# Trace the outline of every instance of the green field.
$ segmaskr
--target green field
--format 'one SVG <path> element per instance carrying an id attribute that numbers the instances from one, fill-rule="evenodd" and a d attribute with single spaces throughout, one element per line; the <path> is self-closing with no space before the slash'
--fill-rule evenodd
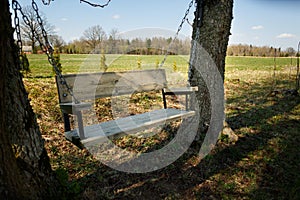
<path id="1" fill-rule="evenodd" d="M 278 70 L 291 66 L 296 66 L 296 58 L 291 58 L 281 57 L 276 59 L 269 57 L 226 57 L 226 68 L 229 72 L 233 70 L 257 70 L 268 71 L 273 68 L 275 64 Z M 140 60 L 142 64 L 142 68 L 154 68 L 163 61 L 164 56 L 133 55 L 111 55 L 107 54 L 106 57 L 106 64 L 109 66 L 108 71 L 125 70 L 133 70 L 138 68 L 137 62 Z M 64 73 L 76 73 L 79 71 L 101 71 L 100 66 L 100 59 L 101 55 L 95 54 L 61 54 L 60 58 Z M 46 56 L 42 55 L 33 54 L 28 56 L 30 63 L 30 67 L 32 71 L 32 76 L 47 76 L 52 75 L 52 70 Z M 168 56 L 166 61 L 163 67 L 167 68 L 172 69 L 175 61 L 179 71 L 185 72 L 187 69 L 189 56 Z"/>
<path id="2" fill-rule="evenodd" d="M 137 62 L 140 60 L 142 65 L 142 69 L 154 68 L 162 62 L 164 56 L 148 56 L 126 55 L 106 55 L 106 64 L 109 66 L 108 71 L 116 71 L 133 70 L 137 70 L 138 66 Z M 100 59 L 101 55 L 89 54 L 78 55 L 70 54 L 60 54 L 60 61 L 63 67 L 63 73 L 77 73 L 78 71 L 83 72 L 90 72 L 101 71 L 100 66 Z M 50 64 L 49 64 L 46 56 L 42 55 L 27 55 L 30 62 L 30 67 L 32 72 L 32 76 L 49 76 L 53 75 L 53 73 Z M 175 61 L 179 69 L 179 70 L 183 70 L 187 67 L 188 57 L 186 56 L 168 56 L 166 63 L 165 63 L 163 67 L 172 68 Z"/>
<path id="3" fill-rule="evenodd" d="M 161 170 L 145 174 L 131 174 L 115 171 L 102 164 L 91 156 L 86 150 L 80 150 L 64 139 L 63 130 L 63 122 L 58 104 L 57 92 L 52 70 L 44 55 L 28 55 L 31 71 L 24 80 L 34 110 L 43 135 L 52 166 L 66 188 L 67 194 L 66 198 L 79 199 L 137 199 L 142 197 L 146 199 L 152 199 L 154 193 L 160 199 L 300 199 L 300 157 L 299 150 L 300 134 L 300 97 L 291 95 L 285 92 L 295 87 L 296 59 L 286 58 L 267 58 L 245 57 L 227 57 L 226 62 L 225 86 L 226 108 L 226 120 L 238 139 L 234 140 L 222 135 L 213 151 L 202 160 L 197 160 L 197 152 L 189 151 L 173 164 Z M 106 55 L 106 62 L 109 66 L 108 71 L 138 70 L 137 62 L 141 61 L 142 69 L 155 68 L 164 56 Z M 61 54 L 61 62 L 64 73 L 71 73 L 100 71 L 100 55 L 67 55 Z M 146 153 L 148 149 L 161 147 L 170 140 L 155 137 L 149 140 L 126 138 L 116 141 L 123 148 Z M 164 66 L 171 73 L 175 63 L 178 71 L 186 75 L 188 63 L 188 56 L 169 56 Z M 105 99 L 98 102 L 97 110 L 101 119 L 108 120 L 111 116 L 109 108 L 110 100 Z M 139 103 L 143 110 L 156 98 L 147 98 L 146 104 Z"/>

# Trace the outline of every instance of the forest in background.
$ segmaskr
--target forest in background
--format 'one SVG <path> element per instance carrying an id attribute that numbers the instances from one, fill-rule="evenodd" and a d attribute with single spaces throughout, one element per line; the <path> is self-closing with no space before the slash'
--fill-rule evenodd
<path id="1" fill-rule="evenodd" d="M 52 43 L 55 48 L 59 53 L 74 54 L 90 54 L 88 53 L 97 54 L 103 53 L 106 54 L 126 54 L 149 55 L 165 55 L 167 50 L 171 55 L 189 55 L 190 53 L 191 40 L 189 38 L 181 39 L 166 38 L 162 37 L 144 38 L 125 39 L 110 35 L 107 38 L 106 34 L 102 39 L 98 41 L 82 37 L 80 39 L 74 40 L 68 43 L 64 42 L 61 37 L 51 37 Z M 267 57 L 290 57 L 297 56 L 297 51 L 293 47 L 289 47 L 285 49 L 279 48 L 275 48 L 271 46 L 257 46 L 245 44 L 230 44 L 227 49 L 227 56 L 244 56 Z M 31 44 L 28 40 L 25 44 Z M 37 48 L 36 52 L 39 52 L 38 47 Z"/>
<path id="2" fill-rule="evenodd" d="M 103 53 L 108 54 L 126 54 L 149 55 L 164 55 L 168 51 L 172 55 L 190 55 L 190 50 L 191 42 L 189 38 L 181 39 L 177 39 L 158 37 L 149 38 L 141 39 L 143 38 L 127 39 L 122 39 L 120 38 L 116 39 L 109 37 L 108 39 L 104 39 L 96 44 L 93 44 L 93 41 L 82 38 L 77 40 L 73 40 L 72 42 L 66 43 L 61 39 L 58 38 L 52 39 L 52 43 L 55 48 L 59 53 L 74 54 L 90 54 L 88 53 L 97 54 Z M 267 57 L 290 57 L 297 56 L 297 51 L 291 47 L 286 48 L 288 49 L 275 48 L 271 46 L 256 46 L 245 44 L 233 44 L 228 46 L 227 51 L 227 56 L 244 56 Z M 38 47 L 36 46 L 37 50 L 34 52 L 40 52 Z M 31 44 L 28 40 L 25 44 Z"/>

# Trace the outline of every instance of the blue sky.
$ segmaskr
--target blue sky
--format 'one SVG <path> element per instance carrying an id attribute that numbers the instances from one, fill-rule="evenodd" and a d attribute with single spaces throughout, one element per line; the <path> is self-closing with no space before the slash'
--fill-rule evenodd
<path id="1" fill-rule="evenodd" d="M 40 9 L 46 16 L 49 22 L 56 27 L 56 33 L 61 36 L 66 42 L 81 38 L 85 29 L 95 25 L 99 25 L 108 33 L 115 27 L 121 32 L 129 31 L 146 28 L 158 28 L 162 29 L 169 30 L 175 33 L 189 4 L 190 0 L 112 0 L 109 6 L 105 8 L 94 8 L 77 0 L 56 0 L 49 6 L 41 6 L 41 0 L 35 0 L 40 5 Z M 284 49 L 288 47 L 292 47 L 296 50 L 300 36 L 300 0 L 234 0 L 234 18 L 232 25 L 230 40 L 229 44 L 250 44 L 258 46 L 271 46 Z M 190 37 L 192 29 L 190 25 L 185 23 L 181 32 L 185 36 Z M 189 21 L 193 22 L 194 5 L 189 16 Z M 32 1 L 27 0 L 20 0 L 21 4 L 27 4 Z M 93 0 L 94 3 L 105 3 L 105 0 Z M 143 33 L 138 31 L 133 31 L 139 38 Z M 156 31 L 149 29 L 151 34 L 155 36 Z"/>
<path id="2" fill-rule="evenodd" d="M 232 35 L 230 38 L 230 43 L 242 43 L 264 46 L 262 45 L 272 46 L 277 48 L 280 47 L 284 49 L 288 47 L 292 47 L 296 50 L 300 37 L 300 1 L 296 0 L 235 0 L 234 7 L 234 18 L 231 31 Z"/>

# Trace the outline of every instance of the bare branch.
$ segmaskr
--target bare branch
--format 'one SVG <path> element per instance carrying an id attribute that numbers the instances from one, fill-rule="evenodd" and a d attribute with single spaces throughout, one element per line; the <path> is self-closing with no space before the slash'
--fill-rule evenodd
<path id="1" fill-rule="evenodd" d="M 88 4 L 94 7 L 99 7 L 103 8 L 107 6 L 108 6 L 111 1 L 112 0 L 108 0 L 106 4 L 95 4 L 85 0 L 80 0 L 80 3 L 83 2 Z"/>
<path id="2" fill-rule="evenodd" d="M 43 4 L 46 5 L 50 5 L 50 2 L 55 0 L 42 0 Z"/>
<path id="3" fill-rule="evenodd" d="M 80 4 L 81 3 L 83 2 L 90 5 L 94 7 L 99 7 L 103 8 L 107 6 L 108 6 L 111 1 L 112 0 L 108 0 L 107 3 L 103 4 L 99 4 L 91 3 L 90 1 L 84 0 L 80 0 Z M 53 0 L 42 0 L 42 3 L 45 5 L 50 5 L 51 1 L 55 1 Z"/>

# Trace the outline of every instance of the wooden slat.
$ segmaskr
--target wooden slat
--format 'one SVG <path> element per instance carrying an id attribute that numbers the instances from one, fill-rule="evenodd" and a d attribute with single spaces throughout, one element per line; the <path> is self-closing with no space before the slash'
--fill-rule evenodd
<path id="1" fill-rule="evenodd" d="M 106 137 L 112 136 L 116 137 L 120 137 L 126 134 L 133 134 L 145 130 L 154 126 L 162 125 L 171 121 L 188 117 L 195 115 L 195 111 L 187 111 L 175 109 L 161 109 L 145 113 L 126 117 L 94 125 L 84 127 L 85 135 L 86 138 L 81 140 L 81 143 L 85 146 L 89 146 L 100 143 L 104 141 Z M 67 139 L 71 141 L 76 137 L 78 138 L 77 128 L 76 130 L 70 131 L 65 133 Z"/>
<path id="2" fill-rule="evenodd" d="M 198 91 L 198 87 L 196 86 L 192 86 L 194 87 L 188 87 L 172 88 L 164 88 L 164 93 L 166 94 L 170 94 L 181 95 L 188 94 Z"/>
<path id="3" fill-rule="evenodd" d="M 88 110 L 91 109 L 92 105 L 91 103 L 87 102 L 81 102 L 77 104 L 73 103 L 60 103 L 60 107 L 63 112 L 63 113 L 72 114 L 78 111 Z"/>
<path id="4" fill-rule="evenodd" d="M 78 100 L 91 100 L 89 99 L 108 97 L 126 94 L 132 94 L 138 92 L 158 90 L 162 89 L 167 86 L 165 70 L 161 69 L 155 70 L 143 70 L 137 71 L 115 72 L 96 73 L 78 74 L 70 74 L 64 75 L 65 80 L 72 89 L 74 94 Z M 64 85 L 60 82 L 59 78 L 56 78 L 60 102 L 61 103 L 67 103 L 72 102 L 72 98 L 67 91 Z"/>

